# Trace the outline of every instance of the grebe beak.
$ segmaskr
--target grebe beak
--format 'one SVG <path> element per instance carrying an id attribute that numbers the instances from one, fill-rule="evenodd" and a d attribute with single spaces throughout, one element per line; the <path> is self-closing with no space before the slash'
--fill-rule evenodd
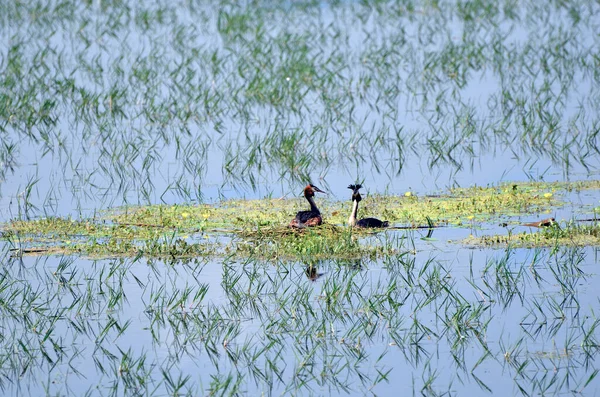
<path id="1" fill-rule="evenodd" d="M 328 194 L 328 193 L 324 191 L 313 185 L 311 185 L 311 187 L 314 191 L 326 194 Z"/>

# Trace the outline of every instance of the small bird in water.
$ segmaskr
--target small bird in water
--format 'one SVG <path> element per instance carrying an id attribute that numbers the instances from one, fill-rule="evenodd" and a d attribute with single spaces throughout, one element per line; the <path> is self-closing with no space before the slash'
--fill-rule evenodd
<path id="1" fill-rule="evenodd" d="M 535 222 L 523 224 L 523 226 L 535 227 L 540 228 L 553 226 L 557 226 L 558 225 L 554 218 L 549 218 L 536 222 Z"/>
<path id="2" fill-rule="evenodd" d="M 301 211 L 297 213 L 294 219 L 290 222 L 289 226 L 293 228 L 301 228 L 315 226 L 322 224 L 322 218 L 319 210 L 314 202 L 314 198 L 315 192 L 326 193 L 312 184 L 308 184 L 304 189 L 303 193 L 305 198 L 309 202 L 310 206 L 310 210 L 306 211 Z"/>
<path id="3" fill-rule="evenodd" d="M 353 204 L 352 211 L 348 221 L 349 226 L 353 227 L 368 228 L 383 228 L 389 226 L 389 222 L 380 220 L 375 218 L 364 218 L 357 221 L 357 217 L 358 205 L 362 198 L 358 190 L 363 186 L 359 184 L 355 185 L 350 185 L 347 187 L 353 191 L 352 198 Z"/>

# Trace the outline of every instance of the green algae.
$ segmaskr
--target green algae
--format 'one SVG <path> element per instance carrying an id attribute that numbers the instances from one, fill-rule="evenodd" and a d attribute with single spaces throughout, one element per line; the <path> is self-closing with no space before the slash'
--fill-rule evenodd
<path id="1" fill-rule="evenodd" d="M 297 211 L 305 209 L 306 203 L 301 198 L 290 199 L 228 200 L 212 205 L 156 205 L 113 209 L 91 219 L 49 218 L 33 220 L 16 220 L 2 226 L 2 238 L 11 241 L 20 253 L 75 254 L 94 257 L 133 256 L 165 257 L 226 256 L 276 258 L 331 257 L 348 258 L 372 257 L 399 252 L 403 244 L 396 242 L 392 247 L 369 238 L 371 231 L 348 229 L 345 224 L 350 208 L 350 201 L 318 200 L 325 225 L 309 230 L 296 231 L 286 227 Z M 447 194 L 420 197 L 410 193 L 400 196 L 370 195 L 361 202 L 360 217 L 375 216 L 388 221 L 397 228 L 434 227 L 444 225 L 460 227 L 475 219 L 479 222 L 493 222 L 499 218 L 529 213 L 544 213 L 564 204 L 560 194 L 575 189 L 599 189 L 600 181 L 552 183 L 507 183 L 496 186 L 451 189 Z M 541 244 L 537 238 L 520 235 L 486 237 L 481 240 L 464 241 L 468 244 L 485 245 L 502 242 L 523 241 L 524 246 Z M 581 237 L 578 243 L 596 245 L 595 241 Z M 556 242 L 570 244 L 566 235 Z"/>

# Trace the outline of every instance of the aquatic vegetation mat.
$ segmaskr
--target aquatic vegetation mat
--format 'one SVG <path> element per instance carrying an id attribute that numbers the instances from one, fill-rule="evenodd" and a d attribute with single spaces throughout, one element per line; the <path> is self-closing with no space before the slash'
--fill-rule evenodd
<path id="1" fill-rule="evenodd" d="M 111 256 L 148 256 L 165 257 L 222 256 L 280 258 L 376 257 L 402 250 L 402 244 L 390 248 L 385 240 L 397 236 L 390 231 L 399 229 L 472 226 L 472 222 L 497 222 L 519 214 L 544 213 L 563 204 L 560 194 L 573 189 L 599 189 L 600 181 L 569 183 L 508 183 L 492 187 L 457 188 L 444 195 L 418 197 L 412 194 L 401 196 L 373 196 L 361 201 L 361 214 L 377 216 L 390 222 L 391 229 L 349 229 L 345 224 L 350 209 L 348 202 L 320 201 L 325 224 L 320 227 L 297 230 L 290 229 L 287 224 L 297 210 L 305 209 L 306 203 L 300 199 L 230 200 L 211 205 L 162 205 L 121 208 L 105 212 L 95 219 L 79 220 L 56 218 L 11 222 L 2 226 L 2 238 L 19 247 L 17 252 L 21 254 L 79 254 L 96 257 Z M 557 244 L 567 243 L 566 239 L 554 239 Z M 380 235 L 370 238 L 373 232 Z"/>
<path id="2" fill-rule="evenodd" d="M 563 224 L 562 226 L 558 223 L 540 229 L 535 231 L 510 231 L 502 235 L 486 235 L 477 237 L 471 236 L 461 242 L 465 244 L 480 247 L 506 247 L 506 246 L 527 248 L 540 247 L 573 246 L 600 246 L 600 218 L 592 224 L 572 223 Z"/>

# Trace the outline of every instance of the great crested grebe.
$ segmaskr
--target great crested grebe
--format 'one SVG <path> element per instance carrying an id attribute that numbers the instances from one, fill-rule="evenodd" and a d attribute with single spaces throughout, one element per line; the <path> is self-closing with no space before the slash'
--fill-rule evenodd
<path id="1" fill-rule="evenodd" d="M 353 204 L 352 211 L 348 221 L 349 226 L 353 227 L 368 228 L 383 228 L 389 226 L 389 222 L 380 220 L 375 218 L 364 218 L 357 221 L 357 217 L 358 205 L 362 198 L 358 190 L 362 187 L 359 183 L 355 185 L 350 185 L 347 187 L 353 191 L 352 198 Z"/>
<path id="2" fill-rule="evenodd" d="M 322 220 L 320 212 L 316 205 L 314 201 L 314 196 L 315 192 L 326 193 L 312 184 L 308 184 L 304 189 L 303 194 L 306 199 L 310 204 L 310 210 L 306 211 L 301 211 L 297 213 L 294 219 L 290 222 L 289 226 L 295 228 L 301 228 L 320 225 L 322 224 Z"/>

